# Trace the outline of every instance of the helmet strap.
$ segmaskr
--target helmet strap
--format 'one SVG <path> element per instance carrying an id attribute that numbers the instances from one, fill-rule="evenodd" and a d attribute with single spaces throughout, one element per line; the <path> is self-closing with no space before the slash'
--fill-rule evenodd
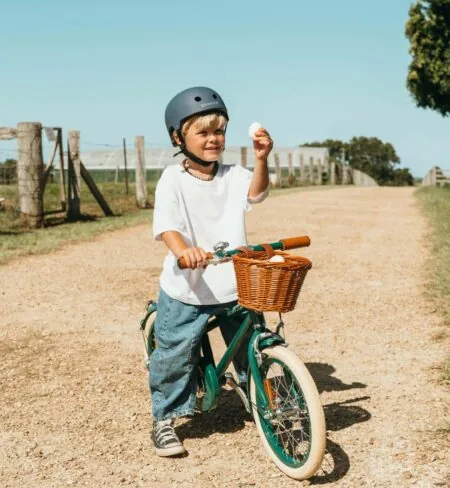
<path id="1" fill-rule="evenodd" d="M 212 165 L 213 164 L 218 163 L 218 161 L 205 161 L 198 157 L 188 150 L 185 144 L 185 141 L 182 135 L 181 130 L 177 130 L 177 134 L 181 142 L 181 144 L 177 146 L 181 149 L 176 153 L 175 152 L 174 157 L 182 153 L 183 154 L 189 159 L 194 162 L 202 166 L 203 167 L 208 167 Z"/>

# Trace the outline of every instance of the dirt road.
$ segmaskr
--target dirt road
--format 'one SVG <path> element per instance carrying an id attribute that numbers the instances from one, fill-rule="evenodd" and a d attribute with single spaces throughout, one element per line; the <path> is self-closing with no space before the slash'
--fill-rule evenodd
<path id="1" fill-rule="evenodd" d="M 247 228 L 251 243 L 307 233 L 312 239 L 312 247 L 303 252 L 315 265 L 308 276 L 296 310 L 286 316 L 288 342 L 309 367 L 320 389 L 327 419 L 329 452 L 322 473 L 309 482 L 297 482 L 283 476 L 267 458 L 252 422 L 233 393 L 227 391 L 218 410 L 184 422 L 179 428 L 190 456 L 176 460 L 158 459 L 152 451 L 147 378 L 143 365 L 143 346 L 138 327 L 147 299 L 156 297 L 159 272 L 165 250 L 152 240 L 150 225 L 112 233 L 92 242 L 68 247 L 55 254 L 27 258 L 0 268 L 0 386 L 1 390 L 0 463 L 0 486 L 9 487 L 167 487 L 293 487 L 313 485 L 348 487 L 429 487 L 450 485 L 445 435 L 448 394 L 440 381 L 437 367 L 444 356 L 444 344 L 434 339 L 440 335 L 439 317 L 423 297 L 423 273 L 427 255 L 427 226 L 417 207 L 411 189 L 366 188 L 345 188 L 285 194 L 268 200 L 248 213 Z"/>

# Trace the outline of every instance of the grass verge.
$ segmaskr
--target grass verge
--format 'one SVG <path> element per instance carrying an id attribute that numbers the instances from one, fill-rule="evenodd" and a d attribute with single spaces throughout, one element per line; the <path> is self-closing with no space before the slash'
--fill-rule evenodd
<path id="1" fill-rule="evenodd" d="M 438 312 L 442 315 L 444 324 L 447 329 L 444 334 L 446 339 L 450 333 L 450 188 L 446 187 L 422 187 L 415 193 L 432 227 L 431 236 L 431 254 L 428 272 L 428 279 L 429 285 L 427 291 L 428 296 L 434 303 Z M 445 380 L 450 381 L 450 357 L 447 357 L 444 366 L 443 365 Z M 444 340 L 443 336 L 438 340 Z"/>
<path id="2" fill-rule="evenodd" d="M 4 264 L 12 259 L 27 255 L 46 253 L 59 249 L 66 244 L 89 240 L 96 236 L 106 232 L 146 223 L 150 225 L 152 217 L 152 210 L 137 210 L 135 200 L 135 190 L 134 185 L 130 185 L 128 196 L 125 192 L 124 186 L 113 183 L 105 183 L 98 186 L 116 216 L 105 218 L 94 198 L 87 188 L 82 183 L 81 192 L 81 212 L 84 220 L 70 223 L 65 220 L 65 213 L 61 211 L 59 192 L 59 184 L 48 184 L 45 191 L 44 210 L 46 212 L 45 227 L 41 229 L 26 229 L 21 225 L 20 218 L 17 188 L 12 186 L 0 186 L 0 196 L 8 200 L 8 209 L 0 212 L 0 264 Z M 149 201 L 153 202 L 154 183 L 148 186 Z"/>

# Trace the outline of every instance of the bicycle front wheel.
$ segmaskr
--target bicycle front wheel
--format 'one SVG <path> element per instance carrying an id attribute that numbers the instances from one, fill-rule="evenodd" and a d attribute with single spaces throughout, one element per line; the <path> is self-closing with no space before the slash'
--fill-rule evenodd
<path id="1" fill-rule="evenodd" d="M 324 456 L 326 441 L 326 431 L 324 414 L 316 386 L 309 372 L 301 360 L 285 347 L 281 346 L 266 349 L 262 352 L 263 360 L 259 369 L 265 392 L 270 404 L 270 411 L 264 411 L 261 401 L 257 393 L 255 383 L 251 379 L 250 388 L 250 395 L 254 419 L 263 444 L 269 455 L 281 471 L 294 479 L 301 480 L 309 478 L 317 472 L 321 465 Z"/>

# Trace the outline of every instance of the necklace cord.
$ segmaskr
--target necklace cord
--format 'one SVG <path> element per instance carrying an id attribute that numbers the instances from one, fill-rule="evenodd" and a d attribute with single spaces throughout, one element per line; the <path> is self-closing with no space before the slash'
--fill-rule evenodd
<path id="1" fill-rule="evenodd" d="M 218 170 L 218 161 L 214 162 L 214 167 L 212 172 L 209 176 L 208 178 L 202 178 L 195 174 L 191 172 L 191 169 L 188 164 L 186 158 L 182 163 L 185 170 L 189 175 L 193 177 L 202 181 L 212 181 L 216 175 Z"/>

